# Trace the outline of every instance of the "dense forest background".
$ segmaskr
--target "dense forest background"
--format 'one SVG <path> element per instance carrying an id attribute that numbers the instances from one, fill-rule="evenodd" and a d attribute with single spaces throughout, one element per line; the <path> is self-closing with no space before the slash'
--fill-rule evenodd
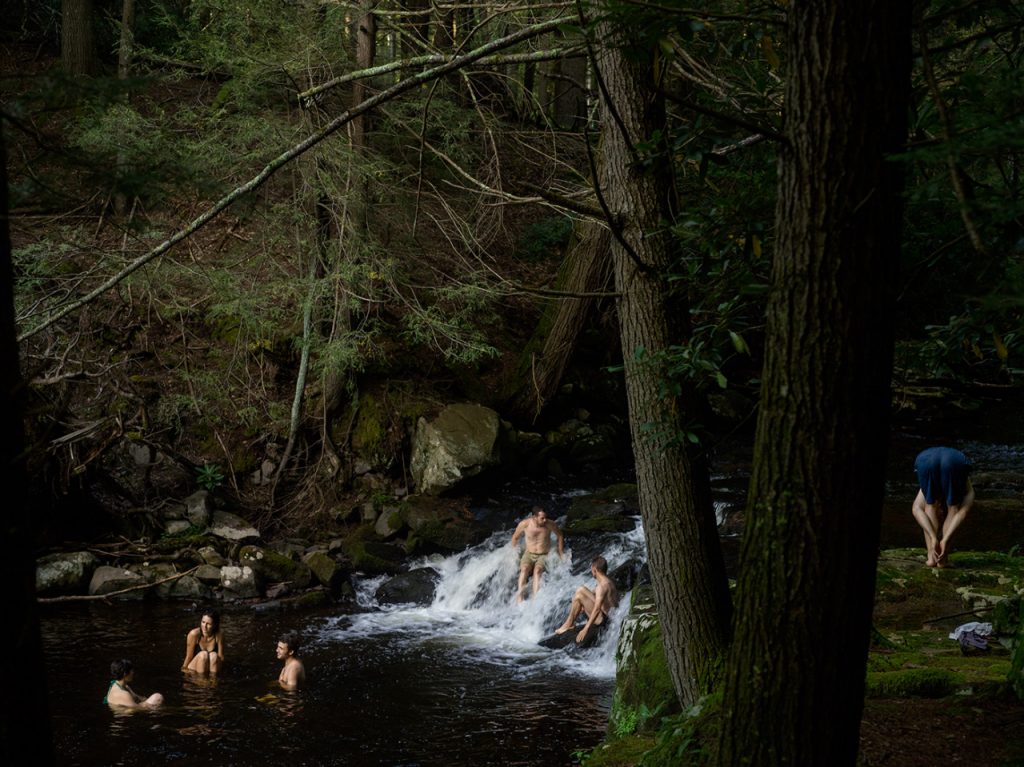
<path id="1" fill-rule="evenodd" d="M 813 520 L 816 497 L 847 486 L 779 487 L 778 478 L 812 460 L 768 448 L 773 437 L 840 464 L 839 434 L 862 448 L 886 429 L 890 375 L 897 406 L 931 393 L 951 401 L 1020 385 L 1024 314 L 1021 5 L 1011 2 L 930 2 L 903 13 L 876 4 L 854 11 L 835 4 L 718 3 L 700 10 L 680 3 L 296 2 L 209 0 L 65 0 L 4 3 L 3 131 L 7 160 L 15 317 L 25 389 L 28 492 L 48 544 L 116 525 L 134 510 L 201 486 L 219 489 L 268 527 L 307 532 L 341 520 L 360 501 L 412 491 L 406 461 L 415 420 L 457 400 L 484 402 L 520 429 L 544 432 L 580 410 L 629 422 L 659 599 L 687 606 L 665 632 L 681 700 L 700 695 L 718 681 L 734 624 L 719 556 L 709 542 L 705 446 L 714 433 L 761 424 L 757 498 L 778 511 L 798 495 Z M 766 399 L 760 381 L 807 381 L 805 412 L 849 412 L 849 417 L 786 431 L 802 417 Z M 177 470 L 136 486 L 123 480 L 135 452 L 171 457 Z M 813 760 L 851 741 L 823 737 L 801 752 Z M 840 575 L 871 542 L 871 529 L 837 565 Z M 764 594 L 736 602 L 742 614 L 769 600 Z M 864 467 L 882 492 L 877 462 Z"/>

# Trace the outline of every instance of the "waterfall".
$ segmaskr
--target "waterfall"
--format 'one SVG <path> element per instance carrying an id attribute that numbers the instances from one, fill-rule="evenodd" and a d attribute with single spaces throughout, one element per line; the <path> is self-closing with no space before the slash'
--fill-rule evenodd
<path id="1" fill-rule="evenodd" d="M 357 578 L 357 600 L 364 613 L 337 617 L 321 634 L 322 641 L 354 641 L 377 637 L 408 647 L 460 653 L 472 661 L 514 666 L 525 674 L 546 672 L 556 667 L 559 672 L 610 678 L 615 674 L 614 659 L 620 624 L 628 609 L 629 595 L 624 593 L 608 628 L 596 646 L 583 650 L 549 650 L 536 644 L 564 621 L 577 586 L 595 587 L 589 568 L 593 555 L 602 554 L 609 562 L 609 573 L 624 563 L 646 560 L 642 527 L 638 521 L 632 532 L 602 535 L 577 541 L 577 555 L 568 545 L 561 561 L 553 545 L 538 595 L 532 595 L 532 582 L 526 586 L 527 600 L 517 604 L 515 597 L 521 547 L 516 552 L 509 544 L 514 528 L 497 532 L 481 544 L 449 556 L 435 555 L 410 563 L 410 568 L 430 567 L 439 574 L 431 605 L 377 605 L 373 595 L 388 576 Z"/>

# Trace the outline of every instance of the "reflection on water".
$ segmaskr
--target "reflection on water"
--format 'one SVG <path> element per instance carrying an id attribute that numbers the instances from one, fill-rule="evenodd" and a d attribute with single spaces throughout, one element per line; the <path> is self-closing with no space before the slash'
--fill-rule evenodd
<path id="1" fill-rule="evenodd" d="M 358 613 L 330 611 L 257 615 L 243 608 L 221 610 L 228 664 L 217 678 L 180 673 L 186 633 L 199 622 L 190 605 L 143 602 L 46 606 L 42 624 L 58 763 L 64 765 L 265 765 L 270 757 L 291 767 L 305 765 L 570 765 L 573 751 L 594 746 L 604 735 L 614 676 L 614 631 L 607 632 L 605 646 L 577 653 L 551 652 L 535 645 L 563 619 L 573 590 L 589 578 L 590 551 L 552 563 L 538 597 L 517 606 L 512 598 L 518 563 L 508 543 L 511 528 L 469 552 L 420 562 L 442 574 L 434 605 L 379 608 L 372 599 L 376 581 L 360 582 Z M 102 702 L 112 659 L 126 657 L 135 663 L 134 689 L 140 694 L 163 693 L 166 703 L 159 711 L 115 715 Z M 303 634 L 308 685 L 297 691 L 284 691 L 275 683 L 280 667 L 274 652 L 278 636 L 292 629 Z M 614 565 L 642 554 L 642 534 L 638 531 L 594 542 Z"/>

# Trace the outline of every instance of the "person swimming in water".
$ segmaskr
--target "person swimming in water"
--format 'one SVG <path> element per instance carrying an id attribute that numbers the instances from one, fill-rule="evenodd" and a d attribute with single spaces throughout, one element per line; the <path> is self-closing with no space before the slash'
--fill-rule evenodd
<path id="1" fill-rule="evenodd" d="M 111 665 L 111 680 L 103 702 L 114 709 L 152 709 L 161 705 L 164 699 L 160 693 L 155 693 L 146 698 L 134 692 L 129 683 L 134 679 L 134 668 L 132 662 L 126 659 L 114 660 Z"/>
<path id="2" fill-rule="evenodd" d="M 276 657 L 284 663 L 278 678 L 280 686 L 289 690 L 294 690 L 301 684 L 305 683 L 305 672 L 304 665 L 298 656 L 301 648 L 298 636 L 293 633 L 288 633 L 279 638 L 276 648 Z"/>
<path id="3" fill-rule="evenodd" d="M 209 610 L 202 613 L 199 627 L 191 629 L 188 633 L 186 639 L 186 652 L 181 671 L 188 671 L 200 674 L 215 674 L 222 668 L 224 661 L 224 640 L 220 625 L 219 614 L 215 611 Z"/>

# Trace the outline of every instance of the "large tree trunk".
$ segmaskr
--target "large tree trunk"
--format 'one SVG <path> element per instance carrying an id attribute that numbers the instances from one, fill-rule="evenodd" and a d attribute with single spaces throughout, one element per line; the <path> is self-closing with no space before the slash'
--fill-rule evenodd
<path id="1" fill-rule="evenodd" d="M 901 180 L 897 163 L 887 159 L 904 143 L 909 73 L 910 4 L 871 0 L 859 4 L 794 0 L 787 14 L 789 65 L 785 94 L 785 145 L 781 155 L 773 288 L 768 309 L 766 362 L 741 563 L 735 642 L 729 657 L 718 765 L 853 765 L 856 759 L 872 607 L 886 453 L 892 348 L 893 270 L 898 258 Z"/>
<path id="2" fill-rule="evenodd" d="M 85 76 L 95 74 L 98 69 L 98 61 L 96 55 L 92 23 L 93 19 L 93 0 L 62 0 L 61 35 L 61 57 L 64 70 L 69 74 L 75 76 Z"/>
<path id="3" fill-rule="evenodd" d="M 639 496 L 648 548 L 648 556 L 669 668 L 680 702 L 689 707 L 713 687 L 728 638 L 730 606 L 726 575 L 711 501 L 707 465 L 683 448 L 684 417 L 692 415 L 693 400 L 671 398 L 664 393 L 665 371 L 655 356 L 684 341 L 689 332 L 688 308 L 677 300 L 670 306 L 667 273 L 672 247 L 664 222 L 673 220 L 672 179 L 665 174 L 667 163 L 658 163 L 648 172 L 635 162 L 633 146 L 666 126 L 662 99 L 647 87 L 655 82 L 651 60 L 643 52 L 607 47 L 597 64 L 614 104 L 603 104 L 602 137 L 604 177 L 602 187 L 619 235 L 611 245 L 616 285 L 621 296 L 617 304 L 625 370 L 628 405 Z M 622 124 L 613 119 L 609 110 L 614 109 Z"/>
<path id="4" fill-rule="evenodd" d="M 4 551 L 0 573 L 5 591 L 6 646 L 3 655 L 3 678 L 8 688 L 3 696 L 0 724 L 0 759 L 6 764 L 50 765 L 54 764 L 43 657 L 35 595 L 34 542 L 36 538 L 34 521 L 38 519 L 39 509 L 29 509 L 26 500 L 26 482 L 24 424 L 25 389 L 20 374 L 14 309 L 12 255 L 9 227 L 5 144 L 0 132 L 0 392 L 4 403 L 0 433 L 0 484 L 4 491 L 3 533 L 0 539 Z"/>

